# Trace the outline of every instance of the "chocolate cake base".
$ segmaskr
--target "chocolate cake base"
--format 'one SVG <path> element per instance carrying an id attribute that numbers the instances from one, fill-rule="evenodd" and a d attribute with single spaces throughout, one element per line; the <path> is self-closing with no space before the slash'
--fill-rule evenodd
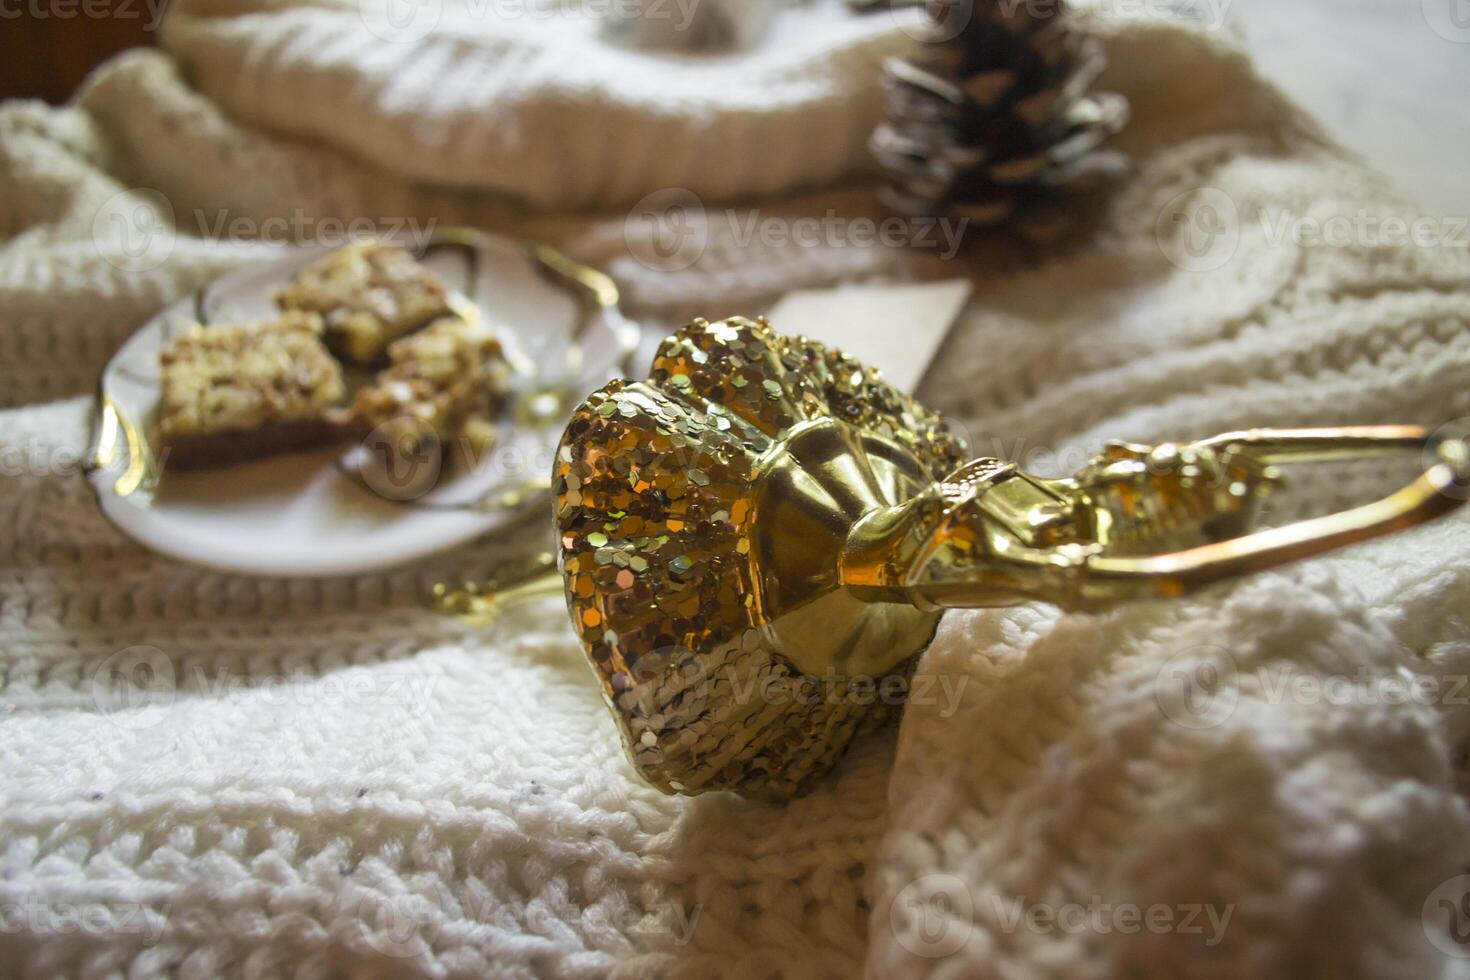
<path id="1" fill-rule="evenodd" d="M 159 465 L 168 470 L 186 470 L 229 465 L 286 453 L 306 451 L 345 441 L 358 434 L 353 426 L 321 419 L 273 422 L 248 430 L 222 430 L 205 434 L 174 435 L 166 438 L 155 434 Z"/>

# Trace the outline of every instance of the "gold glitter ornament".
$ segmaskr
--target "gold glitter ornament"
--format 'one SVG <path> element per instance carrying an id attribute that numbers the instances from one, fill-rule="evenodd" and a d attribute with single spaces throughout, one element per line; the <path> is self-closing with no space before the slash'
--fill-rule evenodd
<path id="1" fill-rule="evenodd" d="M 906 642 L 912 656 L 931 639 L 938 614 L 905 606 L 865 604 L 823 581 L 821 569 L 796 569 L 779 582 L 763 569 L 765 537 L 756 533 L 758 515 L 813 543 L 812 558 L 839 550 L 851 525 L 871 509 L 905 500 L 962 461 L 965 449 L 934 415 L 852 359 L 813 342 L 780 336 L 763 323 L 733 319 L 712 324 L 700 321 L 663 342 L 648 382 L 614 382 L 591 396 L 574 414 L 559 450 L 554 476 L 561 563 L 577 628 L 623 728 L 628 748 L 640 770 L 661 789 L 684 792 L 733 787 L 755 795 L 788 796 L 821 775 L 857 731 L 881 721 L 899 700 L 858 697 L 848 689 L 852 677 L 906 676 L 908 656 L 892 664 L 894 641 Z M 814 689 L 809 679 L 826 681 L 831 691 Z M 781 485 L 780 501 L 767 491 Z"/>
<path id="2" fill-rule="evenodd" d="M 558 449 L 553 477 L 561 570 L 573 621 L 638 771 L 667 793 L 733 789 L 758 797 L 783 798 L 804 792 L 831 767 L 855 736 L 892 716 L 902 704 L 917 655 L 931 642 L 942 608 L 1048 600 L 1073 609 L 1097 609 L 1126 599 L 1169 596 L 1429 519 L 1464 499 L 1445 491 L 1470 484 L 1470 447 L 1457 438 L 1434 445 L 1431 465 L 1415 483 L 1382 502 L 1284 528 L 1249 533 L 1258 500 L 1278 479 L 1275 464 L 1425 448 L 1428 434 L 1416 426 L 1236 433 L 1182 446 L 1112 445 L 1072 479 L 1042 480 L 995 459 L 966 460 L 966 448 L 934 414 L 852 358 L 805 338 L 782 336 L 763 321 L 696 322 L 662 342 L 647 381 L 612 381 L 577 408 Z"/>

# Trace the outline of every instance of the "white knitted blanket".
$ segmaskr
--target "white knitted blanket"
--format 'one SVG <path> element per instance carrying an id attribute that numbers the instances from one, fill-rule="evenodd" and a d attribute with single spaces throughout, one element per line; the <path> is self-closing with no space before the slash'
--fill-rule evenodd
<path id="1" fill-rule="evenodd" d="M 468 223 L 548 237 L 620 278 L 633 316 L 658 331 L 697 314 L 757 312 L 791 288 L 969 272 L 979 287 L 924 395 L 969 428 L 976 451 L 1067 467 L 1107 438 L 1182 439 L 1244 426 L 1444 421 L 1470 414 L 1470 257 L 1451 227 L 1401 245 L 1388 228 L 1416 211 L 1321 136 L 1218 35 L 1140 16 L 1097 20 L 1114 65 L 1105 82 L 1134 101 L 1126 145 L 1140 165 L 1077 247 L 1043 262 L 995 242 L 947 263 L 900 248 L 742 239 L 749 211 L 729 216 L 715 202 L 847 181 L 846 188 L 764 202 L 756 218 L 876 216 L 860 141 L 878 112 L 877 62 L 908 40 L 884 15 L 847 25 L 822 5 L 796 14 L 801 29 L 756 55 L 674 66 L 603 46 L 583 23 L 491 15 L 495 5 L 439 4 L 438 32 L 380 42 L 355 4 L 325 0 L 178 0 L 160 51 L 123 56 L 99 71 L 71 106 L 0 105 L 0 399 L 0 621 L 0 974 L 29 977 L 770 975 L 1048 977 L 1433 977 L 1461 968 L 1431 894 L 1470 863 L 1470 815 L 1457 790 L 1470 718 L 1470 522 L 1462 517 L 1180 602 L 1142 604 L 1102 616 L 1061 616 L 1044 606 L 948 615 L 920 670 L 934 681 L 894 730 L 864 740 L 816 793 L 785 806 L 661 796 L 634 777 L 557 600 L 529 604 L 491 633 L 475 633 L 423 605 L 429 584 L 487 568 L 510 550 L 491 540 L 400 572 L 329 581 L 260 581 L 203 572 L 143 553 L 104 523 L 78 470 L 89 390 L 110 349 L 153 310 L 224 271 L 275 254 L 282 225 L 323 238 L 340 219 Z M 691 267 L 659 274 L 637 261 L 645 224 L 621 219 L 628 203 L 668 185 L 705 197 L 710 245 Z M 179 235 L 160 265 L 140 272 L 109 213 L 151 206 Z M 1299 482 L 1321 509 L 1365 497 L 1400 474 L 1354 471 Z M 1309 233 L 1328 218 L 1351 227 L 1325 243 Z M 503 192 L 566 214 L 533 217 Z"/>

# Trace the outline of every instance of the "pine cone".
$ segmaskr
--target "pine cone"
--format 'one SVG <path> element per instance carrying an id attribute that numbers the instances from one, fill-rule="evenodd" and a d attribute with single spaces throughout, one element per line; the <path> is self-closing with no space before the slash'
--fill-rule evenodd
<path id="1" fill-rule="evenodd" d="M 1126 123 L 1129 105 L 1120 94 L 1087 92 L 1106 64 L 1100 43 L 1080 30 L 1064 3 L 1021 0 L 928 0 L 926 32 L 915 55 L 889 60 L 885 82 L 888 120 L 874 131 L 870 146 L 891 179 L 882 194 L 885 204 L 899 213 L 915 216 L 953 215 L 983 226 L 1009 223 L 1028 239 L 1051 239 L 1067 230 L 1067 213 L 1058 192 L 1092 188 L 1127 169 L 1127 157 L 1102 145 Z"/>

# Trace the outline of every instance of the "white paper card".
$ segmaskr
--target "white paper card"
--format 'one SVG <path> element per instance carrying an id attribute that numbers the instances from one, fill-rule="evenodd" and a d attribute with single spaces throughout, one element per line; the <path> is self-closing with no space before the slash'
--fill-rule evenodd
<path id="1" fill-rule="evenodd" d="M 832 289 L 795 291 L 783 297 L 767 315 L 774 329 L 784 334 L 800 334 L 838 348 L 870 366 L 879 368 L 887 379 L 902 391 L 911 392 L 917 387 L 973 289 L 970 280 L 960 279 L 929 283 L 842 286 Z"/>

